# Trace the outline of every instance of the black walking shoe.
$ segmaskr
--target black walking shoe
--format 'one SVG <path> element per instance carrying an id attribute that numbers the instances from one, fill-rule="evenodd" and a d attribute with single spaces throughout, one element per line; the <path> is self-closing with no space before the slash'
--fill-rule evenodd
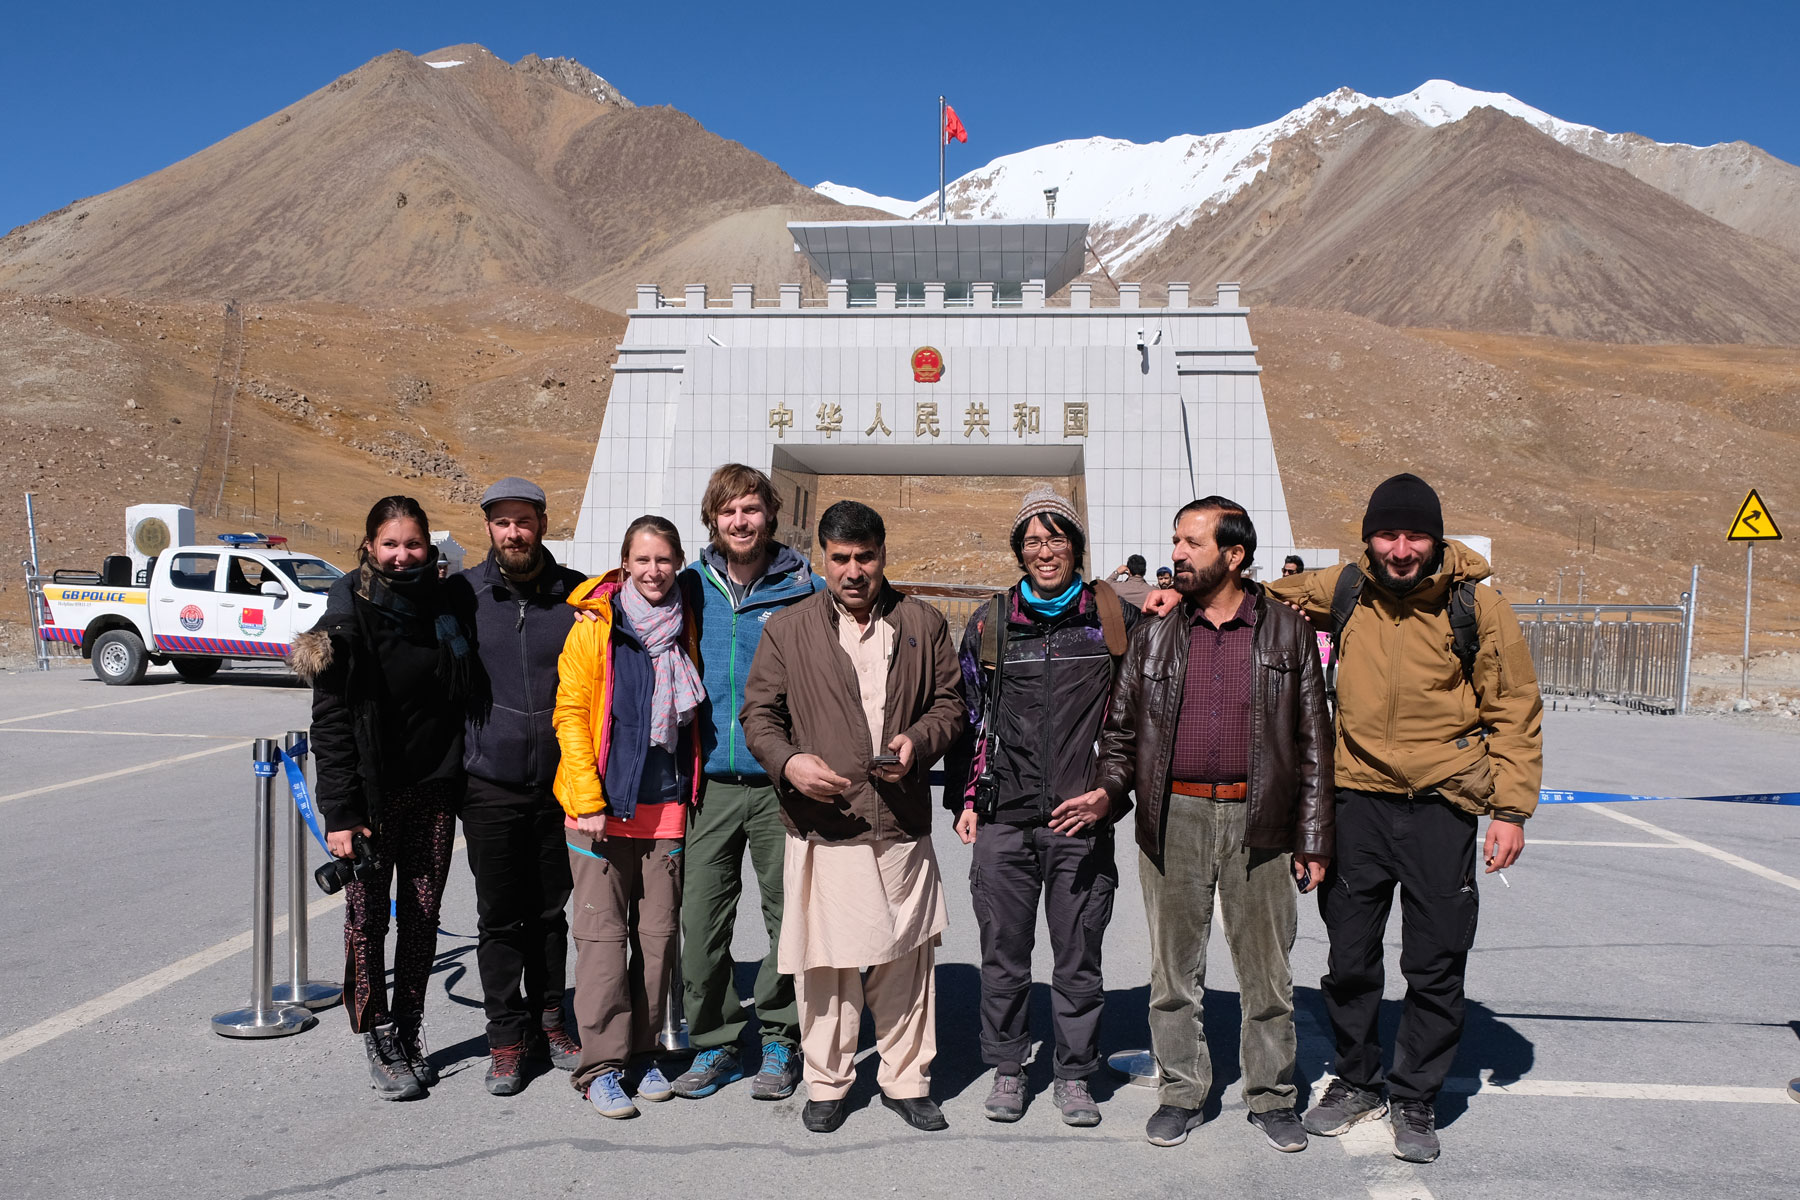
<path id="1" fill-rule="evenodd" d="M 1314 1135 L 1333 1137 L 1340 1135 L 1359 1122 L 1380 1117 L 1387 1111 L 1387 1104 L 1378 1092 L 1363 1089 L 1334 1078 L 1319 1100 L 1303 1115 L 1302 1124 L 1305 1131 Z"/>
<path id="2" fill-rule="evenodd" d="M 803 1107 L 801 1116 L 803 1125 L 807 1130 L 817 1133 L 832 1133 L 842 1126 L 847 1115 L 848 1105 L 846 1099 L 823 1101 L 807 1101 Z"/>
<path id="3" fill-rule="evenodd" d="M 545 1010 L 541 1018 L 541 1031 L 548 1056 L 553 1066 L 563 1071 L 574 1071 L 579 1064 L 581 1049 L 579 1042 L 568 1032 L 561 1009 Z"/>
<path id="4" fill-rule="evenodd" d="M 425 1089 L 414 1074 L 392 1024 L 383 1024 L 363 1035 L 372 1084 L 379 1098 L 386 1100 L 410 1100 L 425 1096 Z"/>
<path id="5" fill-rule="evenodd" d="M 1249 1112 L 1248 1121 L 1261 1130 L 1271 1145 L 1279 1151 L 1291 1153 L 1305 1150 L 1308 1144 L 1307 1135 L 1297 1114 L 1290 1107 L 1266 1112 Z"/>
<path id="6" fill-rule="evenodd" d="M 909 1125 L 921 1131 L 940 1131 L 948 1128 L 948 1123 L 937 1104 L 928 1097 L 914 1098 L 895 1098 L 882 1093 L 882 1104 L 895 1112 Z"/>
<path id="7" fill-rule="evenodd" d="M 1168 1147 L 1179 1145 L 1186 1140 L 1188 1132 L 1202 1123 L 1202 1112 L 1199 1108 L 1190 1109 L 1172 1105 L 1161 1105 L 1152 1115 L 1146 1125 L 1146 1138 L 1153 1145 Z"/>
<path id="8" fill-rule="evenodd" d="M 520 1042 L 508 1046 L 490 1047 L 490 1064 L 484 1080 L 486 1089 L 490 1094 L 497 1096 L 511 1096 L 519 1093 L 524 1087 L 523 1060 L 526 1043 Z"/>
<path id="9" fill-rule="evenodd" d="M 396 1022 L 398 1042 L 408 1065 L 419 1083 L 427 1088 L 436 1086 L 440 1080 L 439 1074 L 429 1061 L 428 1051 L 422 1039 L 422 1021 L 416 1025 L 409 1022 Z"/>
<path id="10" fill-rule="evenodd" d="M 1405 1161 L 1417 1163 L 1430 1163 L 1440 1155 L 1440 1142 L 1435 1130 L 1435 1113 L 1433 1104 L 1420 1101 L 1396 1101 L 1390 1107 L 1388 1121 L 1394 1136 L 1394 1156 Z"/>

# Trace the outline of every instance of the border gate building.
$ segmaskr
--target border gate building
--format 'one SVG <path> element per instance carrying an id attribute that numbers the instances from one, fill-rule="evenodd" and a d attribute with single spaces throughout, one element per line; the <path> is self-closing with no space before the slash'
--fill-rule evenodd
<path id="1" fill-rule="evenodd" d="M 740 461 L 769 472 L 784 499 L 780 539 L 810 551 L 819 475 L 1067 476 L 1089 523 L 1089 577 L 1139 553 L 1164 562 L 1174 510 L 1197 496 L 1220 493 L 1245 504 L 1259 531 L 1258 569 L 1270 574 L 1295 545 L 1261 390 L 1256 352 L 1237 283 L 1220 283 L 1211 303 L 1197 304 L 1186 283 L 1169 283 L 1167 304 L 1146 307 L 1138 284 L 1122 284 L 1117 306 L 1096 307 L 1087 284 L 1075 283 L 1086 255 L 1086 223 L 1051 221 L 793 223 L 795 246 L 825 286 L 825 297 L 804 299 L 797 283 L 766 296 L 737 285 L 724 297 L 690 285 L 679 298 L 641 285 L 618 354 L 610 397 L 569 556 L 574 566 L 594 572 L 616 566 L 620 538 L 632 518 L 650 511 L 674 520 L 692 554 L 707 541 L 698 513 L 707 477 L 722 462 Z M 896 578 L 918 577 L 905 563 L 893 563 Z"/>

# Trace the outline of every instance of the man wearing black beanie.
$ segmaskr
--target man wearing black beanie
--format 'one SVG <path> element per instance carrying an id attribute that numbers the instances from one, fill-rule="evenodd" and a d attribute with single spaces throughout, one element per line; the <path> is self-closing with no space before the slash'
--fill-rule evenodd
<path id="1" fill-rule="evenodd" d="M 1399 474 L 1375 487 L 1362 522 L 1366 551 L 1358 562 L 1270 581 L 1266 592 L 1303 610 L 1320 629 L 1334 628 L 1334 608 L 1348 616 L 1337 630 L 1336 854 L 1318 896 L 1330 939 L 1329 969 L 1321 984 L 1335 1039 L 1336 1077 L 1303 1119 L 1307 1132 L 1331 1137 L 1387 1111 L 1398 1158 L 1429 1163 L 1439 1154 L 1434 1104 L 1456 1053 L 1464 1022 L 1464 976 L 1478 918 L 1476 847 L 1479 815 L 1490 815 L 1483 851 L 1488 873 L 1513 865 L 1523 848 L 1523 823 L 1536 808 L 1542 772 L 1542 707 L 1530 651 L 1511 608 L 1492 587 L 1473 586 L 1491 575 L 1488 562 L 1459 542 L 1445 540 L 1439 495 L 1415 474 Z M 1397 883 L 1402 885 L 1402 970 L 1409 984 L 1390 1071 L 1382 1078 L 1378 1015 L 1384 986 L 1382 941 Z M 1466 664 L 1457 651 L 1471 640 L 1452 616 L 1473 610 L 1473 652 Z"/>

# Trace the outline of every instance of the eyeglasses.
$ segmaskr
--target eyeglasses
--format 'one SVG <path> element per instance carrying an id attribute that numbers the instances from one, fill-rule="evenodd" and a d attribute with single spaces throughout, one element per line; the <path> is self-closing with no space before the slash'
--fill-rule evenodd
<path id="1" fill-rule="evenodd" d="M 1049 538 L 1026 537 L 1021 544 L 1021 548 L 1024 553 L 1034 553 L 1046 548 L 1058 552 L 1068 549 L 1072 542 L 1065 536 L 1054 536 Z"/>

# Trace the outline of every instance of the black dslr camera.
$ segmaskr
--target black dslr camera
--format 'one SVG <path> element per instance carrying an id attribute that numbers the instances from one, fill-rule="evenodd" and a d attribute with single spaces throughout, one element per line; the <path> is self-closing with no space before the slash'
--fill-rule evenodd
<path id="1" fill-rule="evenodd" d="M 314 877 L 318 886 L 328 895 L 337 893 L 354 880 L 367 881 L 375 875 L 378 869 L 376 854 L 368 839 L 359 832 L 352 835 L 352 852 L 350 856 L 332 859 L 315 870 Z"/>

